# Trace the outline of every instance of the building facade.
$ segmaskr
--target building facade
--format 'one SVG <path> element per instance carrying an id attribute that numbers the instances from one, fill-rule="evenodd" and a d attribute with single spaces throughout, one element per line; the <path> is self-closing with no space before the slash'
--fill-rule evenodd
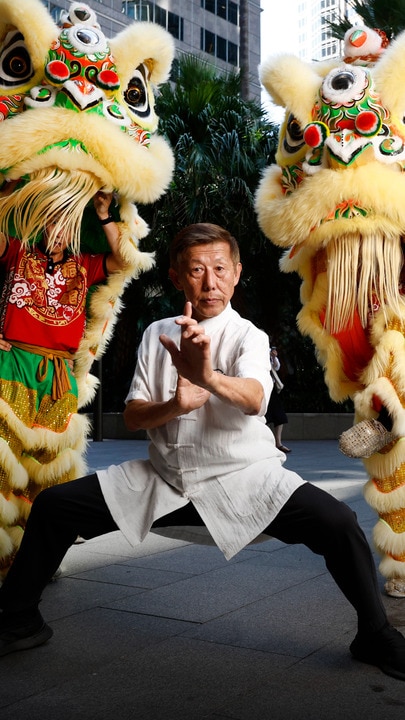
<path id="1" fill-rule="evenodd" d="M 301 59 L 308 61 L 321 61 L 341 56 L 343 51 L 343 45 L 341 41 L 333 37 L 327 22 L 338 22 L 340 18 L 346 17 L 354 23 L 359 20 L 353 9 L 346 0 L 297 0 L 298 40 L 297 53 Z"/>
<path id="2" fill-rule="evenodd" d="M 84 0 L 97 12 L 97 17 L 103 31 L 107 37 L 115 35 L 129 23 L 135 20 L 154 22 L 166 28 L 175 39 L 178 54 L 185 53 L 197 55 L 225 72 L 239 70 L 241 61 L 240 4 L 239 0 Z M 260 60 L 260 0 L 248 0 L 244 3 L 247 13 L 247 26 L 248 50 L 245 62 L 248 72 L 250 98 L 260 100 L 260 86 L 257 70 Z M 61 11 L 68 9 L 71 0 L 41 0 L 57 22 Z"/>

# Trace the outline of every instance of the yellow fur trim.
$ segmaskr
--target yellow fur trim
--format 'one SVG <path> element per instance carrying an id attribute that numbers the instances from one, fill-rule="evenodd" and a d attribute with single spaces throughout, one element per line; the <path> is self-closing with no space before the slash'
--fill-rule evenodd
<path id="1" fill-rule="evenodd" d="M 259 66 L 259 76 L 262 83 L 274 102 L 278 105 L 289 108 L 303 126 L 310 121 L 312 108 L 321 83 L 321 79 L 311 66 L 303 64 L 295 55 L 280 55 L 269 58 Z"/>
<path id="2" fill-rule="evenodd" d="M 325 372 L 325 380 L 332 398 L 337 402 L 341 401 L 351 396 L 361 387 L 360 383 L 355 383 L 349 380 L 345 375 L 342 368 L 342 359 L 340 346 L 336 339 L 330 336 L 322 325 L 318 314 L 324 309 L 326 302 L 326 274 L 320 273 L 317 277 L 312 292 L 305 282 L 302 287 L 302 299 L 305 304 L 297 316 L 298 327 L 302 334 L 309 335 L 315 344 L 317 357 Z"/>
<path id="3" fill-rule="evenodd" d="M 0 464 L 3 472 L 5 472 L 8 478 L 7 481 L 11 488 L 18 489 L 23 489 L 26 487 L 28 480 L 27 473 L 21 465 L 6 441 L 2 437 L 0 440 Z"/>
<path id="4" fill-rule="evenodd" d="M 16 497 L 15 499 L 19 507 L 19 520 L 16 525 L 11 526 L 16 527 L 21 524 L 25 527 L 25 525 L 31 511 L 33 499 L 29 500 L 22 498 Z"/>
<path id="5" fill-rule="evenodd" d="M 37 485 L 46 487 L 58 483 L 62 477 L 68 476 L 69 480 L 84 476 L 87 470 L 87 466 L 80 452 L 70 449 L 65 449 L 59 453 L 55 459 L 43 465 L 37 462 L 34 458 L 27 456 L 22 458 L 22 464 L 27 471 L 30 477 Z"/>
<path id="6" fill-rule="evenodd" d="M 404 485 L 398 487 L 390 492 L 381 492 L 371 478 L 364 486 L 364 495 L 367 502 L 376 512 L 380 514 L 394 511 L 405 507 L 405 477 L 404 480 Z"/>
<path id="7" fill-rule="evenodd" d="M 405 205 L 402 201 L 405 190 L 405 176 L 392 167 L 375 161 L 365 165 L 339 172 L 329 169 L 323 169 L 311 177 L 306 177 L 295 192 L 289 195 L 283 195 L 280 187 L 273 187 L 279 180 L 281 171 L 277 167 L 278 173 L 272 168 L 266 170 L 259 185 L 256 197 L 256 207 L 259 223 L 263 231 L 275 244 L 286 247 L 304 242 L 310 247 L 317 248 L 327 245 L 331 238 L 336 238 L 349 232 L 363 234 L 380 233 L 388 238 L 402 235 L 405 230 Z M 326 221 L 344 200 L 351 201 L 367 210 L 373 208 L 369 216 L 364 217 L 360 215 Z"/>
<path id="8" fill-rule="evenodd" d="M 27 498 L 14 495 L 11 495 L 9 499 L 5 502 L 3 497 L 1 508 L 5 510 L 5 514 L 0 516 L 0 521 L 9 534 L 11 530 L 21 525 L 25 527 L 25 524 L 31 510 L 32 505 L 32 501 L 27 500 Z"/>
<path id="9" fill-rule="evenodd" d="M 128 135 L 111 125 L 106 142 L 106 120 L 95 114 L 82 114 L 79 122 L 76 114 L 69 110 L 56 107 L 51 110 L 45 109 L 35 109 L 35 125 L 30 112 L 21 113 L 11 121 L 3 123 L 1 130 L 2 141 L 0 145 L 0 167 L 8 167 L 13 157 L 13 167 L 7 176 L 11 180 L 39 169 L 55 166 L 65 170 L 79 170 L 92 173 L 107 190 L 119 189 L 120 195 L 131 200 L 147 204 L 155 201 L 166 189 L 170 181 L 174 167 L 174 161 L 172 152 L 166 141 L 160 136 L 152 136 L 148 147 L 139 144 Z M 41 153 L 43 148 L 66 138 L 74 138 L 84 144 L 89 153 L 76 149 L 73 154 L 63 149 L 54 148 L 48 152 Z M 25 143 L 20 142 L 23 136 Z"/>
<path id="10" fill-rule="evenodd" d="M 20 505 L 18 502 L 16 497 L 12 494 L 6 499 L 0 492 L 0 521 L 1 525 L 6 526 L 11 525 L 17 521 L 20 516 Z"/>
<path id="11" fill-rule="evenodd" d="M 22 443 L 25 450 L 29 451 L 41 447 L 46 448 L 55 453 L 70 447 L 81 451 L 86 448 L 86 437 L 88 433 L 90 425 L 88 418 L 84 415 L 77 413 L 71 415 L 67 429 L 61 433 L 55 432 L 44 427 L 27 428 L 25 424 L 19 420 L 4 400 L 0 399 L 0 413 L 3 418 Z"/>
<path id="12" fill-rule="evenodd" d="M 6 529 L 0 528 L 0 559 L 3 559 L 10 555 L 13 552 L 14 546 L 12 541 Z"/>
<path id="13" fill-rule="evenodd" d="M 392 446 L 388 452 L 382 453 L 376 453 L 369 458 L 363 460 L 364 465 L 370 477 L 377 477 L 381 478 L 390 476 L 401 466 L 405 459 L 405 438 L 399 438 L 397 442 Z"/>
<path id="14" fill-rule="evenodd" d="M 137 66 L 146 61 L 150 72 L 150 79 L 154 85 L 160 85 L 168 80 L 171 66 L 174 57 L 175 45 L 173 37 L 157 24 L 145 22 L 140 23 L 136 22 L 126 28 L 109 41 L 121 83 L 125 86 L 132 77 Z M 126 49 L 131 46 L 131 55 Z"/>
<path id="15" fill-rule="evenodd" d="M 147 236 L 149 228 L 144 220 L 139 214 L 135 205 L 124 198 L 120 198 L 120 204 L 119 211 L 122 224 L 120 229 L 121 233 L 121 252 L 125 252 L 125 241 L 126 239 L 136 247 L 137 247 L 137 241 Z M 140 263 L 139 258 L 137 255 L 134 262 L 138 266 Z M 124 257 L 127 261 L 131 262 L 131 258 Z"/>
<path id="16" fill-rule="evenodd" d="M 355 409 L 359 419 L 364 419 L 375 418 L 378 414 L 372 409 L 373 395 L 376 395 L 387 409 L 393 419 L 393 431 L 396 436 L 405 436 L 405 410 L 398 396 L 398 392 L 395 386 L 385 377 L 379 377 L 373 382 L 371 381 L 362 392 L 356 394 L 354 398 Z M 382 359 L 383 351 L 379 354 L 380 347 L 378 347 L 370 365 L 377 365 Z M 405 349 L 402 347 L 396 360 L 397 366 L 399 366 L 399 362 L 402 358 L 402 368 L 405 368 Z M 393 350 L 391 344 L 391 350 L 389 354 L 386 358 L 387 362 L 385 369 L 389 366 L 389 359 L 396 356 L 390 354 Z M 388 343 L 384 337 L 385 350 Z M 364 374 L 371 375 L 371 367 L 370 371 Z M 402 338 L 402 346 L 404 346 L 404 341 Z"/>
<path id="17" fill-rule="evenodd" d="M 379 569 L 382 575 L 386 578 L 392 578 L 405 579 L 405 561 L 398 561 L 386 555 L 382 560 L 379 566 Z"/>
<path id="18" fill-rule="evenodd" d="M 80 381 L 78 382 L 79 402 L 79 409 L 88 406 L 94 398 L 100 383 L 99 379 L 93 375 L 88 371 L 81 373 Z M 86 358 L 87 362 L 82 361 L 82 365 L 90 368 L 94 360 L 94 355 L 88 354 L 90 356 Z"/>
<path id="19" fill-rule="evenodd" d="M 21 543 L 23 535 L 23 529 L 19 526 L 13 526 L 6 529 L 0 529 L 0 580 L 3 580 L 6 576 L 13 558 Z"/>
<path id="20" fill-rule="evenodd" d="M 405 552 L 405 533 L 396 533 L 383 521 L 379 520 L 379 521 L 374 528 L 373 535 L 374 542 L 377 549 L 380 554 L 384 554 L 398 556 L 402 556 Z"/>
<path id="21" fill-rule="evenodd" d="M 396 39 L 390 42 L 389 50 L 382 55 L 375 67 L 373 74 L 375 83 L 378 88 L 382 102 L 385 106 L 390 108 L 392 114 L 400 119 L 400 128 L 403 122 L 404 106 L 403 88 L 405 80 L 405 72 L 403 68 L 403 61 L 405 50 L 405 34 L 403 31 Z"/>

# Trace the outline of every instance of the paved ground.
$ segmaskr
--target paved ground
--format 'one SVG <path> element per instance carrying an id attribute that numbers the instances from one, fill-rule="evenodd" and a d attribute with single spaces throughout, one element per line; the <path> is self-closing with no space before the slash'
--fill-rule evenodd
<path id="1" fill-rule="evenodd" d="M 217 548 L 174 541 L 151 534 L 141 546 L 132 549 L 119 532 L 72 547 L 64 561 L 64 577 L 47 587 L 41 609 L 54 630 L 54 638 L 43 647 L 3 658 L 0 662 L 0 720 L 204 720 L 394 720 L 405 717 L 405 684 L 385 676 L 375 668 L 352 661 L 347 649 L 357 629 L 354 612 L 334 585 L 321 560 L 301 546 L 288 547 L 275 540 L 249 547 L 227 563 Z M 361 497 L 365 474 L 360 461 L 349 460 L 339 453 L 336 441 L 292 442 L 286 465 L 354 507 L 369 538 L 376 518 Z M 145 457 L 146 441 L 106 441 L 89 444 L 89 464 L 93 470 L 135 455 Z M 391 620 L 405 631 L 405 600 L 384 598 Z"/>

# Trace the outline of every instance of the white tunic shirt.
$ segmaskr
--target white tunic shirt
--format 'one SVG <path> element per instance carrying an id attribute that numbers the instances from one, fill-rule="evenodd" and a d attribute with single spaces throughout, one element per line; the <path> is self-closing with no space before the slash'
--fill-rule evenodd
<path id="1" fill-rule="evenodd" d="M 200 515 L 217 545 L 228 559 L 253 540 L 268 526 L 291 495 L 304 481 L 295 473 L 282 468 L 286 456 L 276 449 L 273 435 L 265 423 L 264 417 L 272 385 L 270 374 L 268 336 L 241 316 L 229 304 L 221 314 L 202 323 L 206 333 L 210 336 L 213 367 L 228 376 L 256 378 L 263 386 L 264 397 L 260 416 L 249 416 L 212 395 L 202 407 L 150 431 L 149 460 L 133 460 L 97 472 L 105 500 L 116 523 L 131 544 L 136 545 L 143 540 L 154 521 L 191 501 Z M 160 343 L 159 336 L 165 334 L 180 342 L 180 329 L 174 317 L 153 323 L 145 332 L 139 349 L 137 366 L 126 402 L 135 399 L 159 402 L 168 401 L 176 392 L 177 372 L 169 354 Z"/>

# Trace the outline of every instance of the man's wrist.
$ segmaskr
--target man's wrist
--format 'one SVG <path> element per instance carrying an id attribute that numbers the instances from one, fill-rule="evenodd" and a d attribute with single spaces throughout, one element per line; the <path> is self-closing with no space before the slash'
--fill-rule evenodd
<path id="1" fill-rule="evenodd" d="M 104 226 L 110 223 L 115 222 L 113 217 L 111 213 L 109 213 L 107 217 L 102 219 L 99 217 L 98 217 L 100 224 Z"/>

